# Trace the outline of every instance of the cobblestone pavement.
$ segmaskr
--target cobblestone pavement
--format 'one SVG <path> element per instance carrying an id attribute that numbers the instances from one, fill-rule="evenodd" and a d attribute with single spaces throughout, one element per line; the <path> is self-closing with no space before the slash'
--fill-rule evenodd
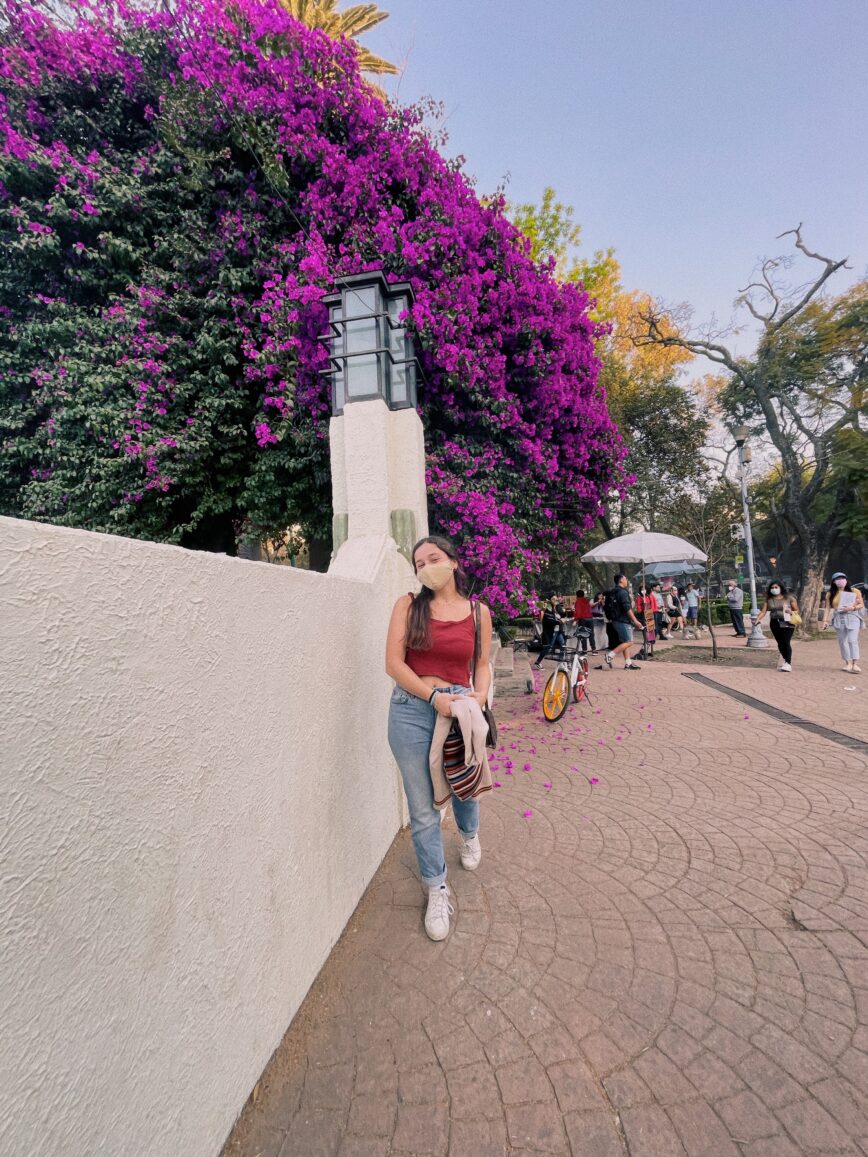
<path id="1" fill-rule="evenodd" d="M 868 762 L 863 754 L 778 721 L 683 677 L 683 669 L 666 663 L 634 673 L 592 672 L 593 705 L 572 707 L 559 726 L 542 722 L 536 696 L 503 701 L 497 790 L 483 804 L 483 863 L 473 875 L 460 869 L 455 828 L 447 823 L 447 852 L 456 909 L 452 934 L 440 945 L 427 941 L 412 848 L 406 831 L 396 842 L 268 1069 L 255 1105 L 248 1105 L 225 1149 L 225 1157 L 291 1157 L 436 1154 L 458 1157 L 529 1153 L 643 1157 L 868 1153 Z M 833 673 L 838 650 L 826 643 L 807 644 L 792 676 L 751 671 L 749 694 L 785 695 L 780 705 L 846 732 L 831 715 L 852 681 Z M 845 709 L 864 721 L 865 689 Z M 730 669 L 720 680 L 739 687 L 739 673 Z"/>

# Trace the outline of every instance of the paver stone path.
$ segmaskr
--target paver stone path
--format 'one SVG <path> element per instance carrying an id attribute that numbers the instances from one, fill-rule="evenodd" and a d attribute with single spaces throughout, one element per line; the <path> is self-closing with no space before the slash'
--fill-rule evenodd
<path id="1" fill-rule="evenodd" d="M 868 758 L 861 752 L 785 724 L 683 676 L 685 668 L 663 662 L 634 673 L 592 671 L 593 704 L 571 708 L 559 726 L 541 720 L 538 696 L 503 700 L 495 789 L 483 804 L 483 861 L 476 874 L 461 871 L 454 825 L 446 824 L 447 854 L 456 912 L 449 940 L 435 945 L 423 935 L 423 904 L 409 835 L 400 835 L 264 1076 L 256 1103 L 248 1105 L 226 1146 L 224 1157 L 549 1154 L 717 1157 L 868 1153 Z M 833 642 L 800 646 L 793 674 L 753 670 L 742 683 L 752 695 L 857 737 L 865 735 L 865 688 L 846 691 L 859 677 L 840 673 Z M 739 669 L 729 668 L 722 680 L 738 688 Z"/>

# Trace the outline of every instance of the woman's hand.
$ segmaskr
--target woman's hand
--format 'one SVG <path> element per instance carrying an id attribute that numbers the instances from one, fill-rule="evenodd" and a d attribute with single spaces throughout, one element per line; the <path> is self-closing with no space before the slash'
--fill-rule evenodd
<path id="1" fill-rule="evenodd" d="M 447 717 L 451 717 L 452 713 L 451 702 L 459 697 L 458 695 L 444 692 L 439 692 L 434 699 L 434 707 L 436 712 Z"/>
<path id="2" fill-rule="evenodd" d="M 478 703 L 481 709 L 487 705 L 488 696 L 487 692 L 473 692 L 471 697 Z"/>

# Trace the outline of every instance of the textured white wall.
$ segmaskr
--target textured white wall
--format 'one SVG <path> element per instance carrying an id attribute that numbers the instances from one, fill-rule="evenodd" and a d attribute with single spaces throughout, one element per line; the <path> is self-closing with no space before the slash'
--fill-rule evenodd
<path id="1" fill-rule="evenodd" d="M 386 738 L 387 681 L 382 656 L 386 622 L 394 596 L 412 585 L 408 564 L 384 541 L 369 581 L 322 575 L 23 521 L 0 519 L 0 602 L 3 632 L 0 690 L 0 1152 L 18 1156 L 213 1157 L 401 824 L 402 798 Z"/>

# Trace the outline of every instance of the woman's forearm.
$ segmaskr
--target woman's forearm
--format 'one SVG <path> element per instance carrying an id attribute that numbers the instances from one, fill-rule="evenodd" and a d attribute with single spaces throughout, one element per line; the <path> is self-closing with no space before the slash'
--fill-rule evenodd
<path id="1" fill-rule="evenodd" d="M 391 678 L 404 690 L 417 697 L 426 700 L 430 697 L 432 690 L 403 660 L 386 664 L 386 673 Z"/>

